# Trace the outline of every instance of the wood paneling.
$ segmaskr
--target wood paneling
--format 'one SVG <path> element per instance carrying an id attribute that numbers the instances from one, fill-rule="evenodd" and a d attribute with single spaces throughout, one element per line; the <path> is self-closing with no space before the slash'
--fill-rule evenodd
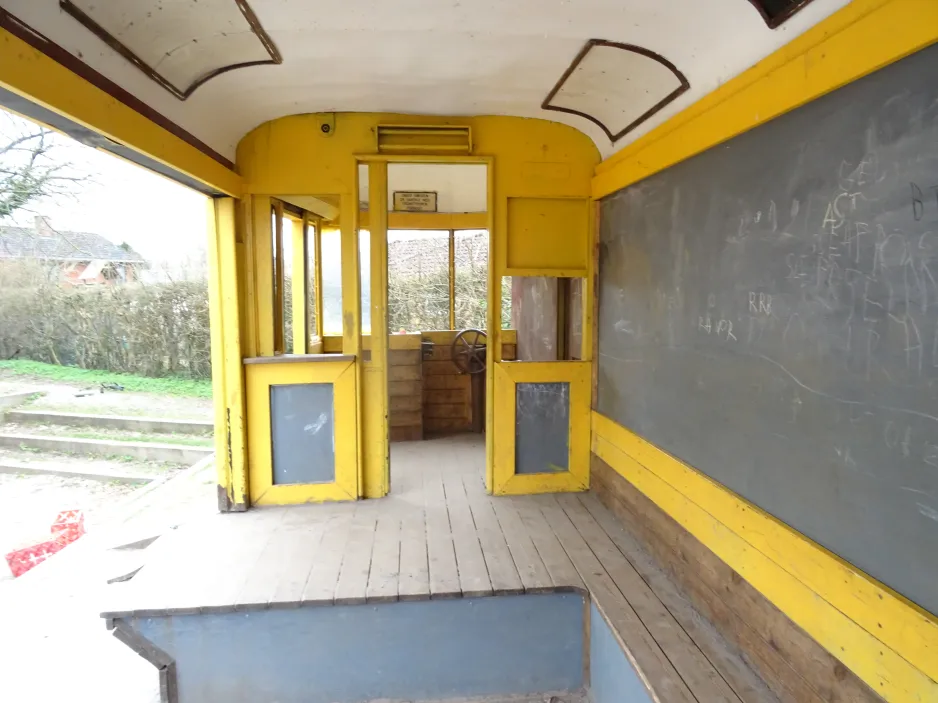
<path id="1" fill-rule="evenodd" d="M 780 700 L 804 703 L 861 701 L 867 703 L 882 700 L 855 675 L 826 651 L 724 562 L 604 462 L 594 455 L 591 468 L 592 489 L 640 543 L 683 589 L 693 604 L 746 659 Z"/>
<path id="2" fill-rule="evenodd" d="M 401 441 L 414 441 L 423 439 L 423 387 L 422 354 L 420 348 L 420 339 L 418 335 L 391 335 L 389 339 L 388 364 L 389 416 L 389 438 L 390 442 Z"/>
<path id="3" fill-rule="evenodd" d="M 389 382 L 400 381 L 418 381 L 422 379 L 420 366 L 415 366 L 391 366 L 388 371 L 389 375 Z"/>

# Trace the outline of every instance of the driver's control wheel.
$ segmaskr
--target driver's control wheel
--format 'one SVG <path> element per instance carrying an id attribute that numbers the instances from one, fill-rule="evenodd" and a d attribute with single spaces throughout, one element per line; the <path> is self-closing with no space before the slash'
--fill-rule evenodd
<path id="1" fill-rule="evenodd" d="M 459 332 L 453 340 L 451 347 L 451 357 L 454 364 L 461 373 L 474 375 L 484 373 L 486 369 L 486 333 L 477 329 L 466 329 Z"/>

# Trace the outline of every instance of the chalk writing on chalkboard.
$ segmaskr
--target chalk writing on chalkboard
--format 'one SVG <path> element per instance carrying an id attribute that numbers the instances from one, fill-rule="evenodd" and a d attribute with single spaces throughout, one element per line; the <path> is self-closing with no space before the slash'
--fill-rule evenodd
<path id="1" fill-rule="evenodd" d="M 933 46 L 754 130 L 608 197 L 601 205 L 600 285 L 598 324 L 598 411 L 695 467 L 930 610 L 938 613 L 938 562 L 929 556 L 938 553 L 938 240 L 938 46 Z"/>

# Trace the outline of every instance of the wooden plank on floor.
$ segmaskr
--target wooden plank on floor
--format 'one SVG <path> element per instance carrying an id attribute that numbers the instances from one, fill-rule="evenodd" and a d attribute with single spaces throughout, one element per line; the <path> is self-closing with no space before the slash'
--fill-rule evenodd
<path id="1" fill-rule="evenodd" d="M 718 632 L 693 606 L 680 591 L 678 587 L 664 572 L 611 512 L 603 506 L 593 493 L 581 495 L 581 501 L 590 513 L 678 622 L 722 675 L 740 699 L 746 703 L 760 703 L 779 700 Z"/>
<path id="2" fill-rule="evenodd" d="M 524 588 L 525 592 L 540 592 L 551 589 L 553 585 L 550 575 L 520 517 L 515 502 L 523 502 L 524 497 L 494 497 L 489 499 L 517 570 Z"/>
<path id="3" fill-rule="evenodd" d="M 398 596 L 400 600 L 418 600 L 430 597 L 430 588 L 426 522 L 422 505 L 418 507 L 410 507 L 402 517 L 401 526 L 400 563 L 398 583 Z"/>
<path id="4" fill-rule="evenodd" d="M 522 593 L 525 589 L 521 576 L 496 515 L 493 505 L 505 499 L 492 498 L 486 495 L 478 484 L 478 478 L 465 472 L 462 478 L 469 506 L 478 535 L 493 591 L 497 595 Z M 545 585 L 550 585 L 548 579 Z"/>
<path id="5" fill-rule="evenodd" d="M 352 511 L 330 517 L 325 526 L 319 547 L 316 560 L 311 569 L 302 596 L 303 602 L 316 603 L 330 603 L 334 601 L 337 584 L 342 564 L 344 551 L 350 535 L 350 529 L 354 507 Z"/>
<path id="6" fill-rule="evenodd" d="M 514 500 L 514 504 L 525 530 L 535 547 L 548 573 L 554 588 L 583 588 L 584 584 L 572 562 L 531 497 L 523 496 Z"/>
<path id="7" fill-rule="evenodd" d="M 366 591 L 366 598 L 368 602 L 394 601 L 398 599 L 398 588 L 401 547 L 401 515 L 388 506 L 379 506 L 387 508 L 378 515 Z"/>
<path id="8" fill-rule="evenodd" d="M 445 495 L 456 558 L 461 592 L 467 597 L 492 595 L 492 586 L 478 536 L 469 506 L 457 463 L 461 457 L 461 453 L 457 452 L 441 459 Z"/>
<path id="9" fill-rule="evenodd" d="M 256 529 L 258 533 L 266 531 L 268 538 L 263 552 L 253 565 L 246 571 L 246 577 L 232 602 L 237 609 L 241 609 L 252 606 L 268 605 L 273 599 L 279 583 L 281 571 L 286 565 L 286 559 L 297 552 L 315 552 L 321 539 L 321 523 L 324 517 L 299 525 L 293 520 L 288 526 L 283 523 L 289 509 L 277 508 L 281 512 L 282 518 L 276 525 L 265 527 L 258 525 Z M 303 581 L 294 600 L 301 599 L 303 586 L 308 575 L 311 561 L 304 562 L 305 572 L 302 576 Z"/>
<path id="10" fill-rule="evenodd" d="M 688 703 L 697 701 L 670 661 L 621 593 L 607 572 L 552 495 L 532 497 L 537 504 L 590 591 L 593 598 L 597 600 L 643 675 L 661 700 Z"/>
<path id="11" fill-rule="evenodd" d="M 365 500 L 357 504 L 345 547 L 334 597 L 335 604 L 360 604 L 366 602 L 366 596 L 377 523 L 377 513 L 380 501 L 374 500 Z"/>
<path id="12" fill-rule="evenodd" d="M 424 507 L 426 518 L 426 531 L 430 590 L 432 598 L 445 597 L 457 597 L 461 595 L 459 577 L 442 478 L 435 465 L 427 465 L 425 458 L 421 467 L 424 472 Z"/>
<path id="13" fill-rule="evenodd" d="M 702 701 L 723 701 L 729 703 L 740 703 L 740 699 L 654 593 L 587 510 L 577 495 L 567 494 L 556 498 L 565 513 L 628 602 L 631 607 L 696 698 Z"/>
<path id="14" fill-rule="evenodd" d="M 612 469 L 594 463 L 593 477 L 598 491 L 617 508 L 615 512 L 632 533 L 640 536 L 645 546 L 692 600 L 701 613 L 728 639 L 744 652 L 771 690 L 782 700 L 802 703 L 872 701 L 876 696 L 851 673 L 837 675 L 839 663 L 727 565 Z"/>

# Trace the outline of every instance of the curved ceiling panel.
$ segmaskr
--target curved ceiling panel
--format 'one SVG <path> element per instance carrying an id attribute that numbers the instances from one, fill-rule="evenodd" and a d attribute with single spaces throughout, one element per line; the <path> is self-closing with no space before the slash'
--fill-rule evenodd
<path id="1" fill-rule="evenodd" d="M 281 57 L 246 0 L 135 0 L 60 0 L 60 7 L 143 72 L 178 98 L 184 100 L 200 85 L 221 73 L 240 67 L 281 62 Z"/>
<path id="2" fill-rule="evenodd" d="M 690 88 L 683 74 L 665 58 L 647 49 L 627 44 L 591 39 L 579 53 L 542 104 L 543 108 L 582 116 L 601 127 L 611 142 L 615 142 Z"/>
<path id="3" fill-rule="evenodd" d="M 605 156 L 647 131 L 785 44 L 851 0 L 812 0 L 777 29 L 771 30 L 747 0 L 579 0 L 572 2 L 525 0 L 247 0 L 283 57 L 282 65 L 259 65 L 218 75 L 181 102 L 60 9 L 60 0 L 0 0 L 0 6 L 72 55 L 226 157 L 233 158 L 238 141 L 256 125 L 281 116 L 309 112 L 355 111 L 450 115 L 509 115 L 544 118 L 566 123 L 588 134 Z M 176 89 L 191 90 L 192 82 L 233 61 L 272 60 L 234 0 L 71 0 L 158 69 Z M 668 59 L 686 75 L 690 88 L 613 144 L 599 125 L 578 115 L 541 108 L 545 96 L 591 36 L 644 47 Z M 589 99 L 590 107 L 613 133 L 634 114 L 624 106 L 608 108 L 601 102 L 626 88 L 601 84 L 604 91 Z M 247 47 L 235 51 L 232 36 Z"/>

